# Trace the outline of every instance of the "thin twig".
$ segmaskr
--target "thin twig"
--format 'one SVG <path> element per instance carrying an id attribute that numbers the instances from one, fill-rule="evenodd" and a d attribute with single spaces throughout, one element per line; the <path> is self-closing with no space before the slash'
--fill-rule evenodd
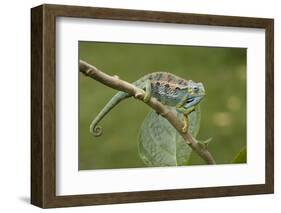
<path id="1" fill-rule="evenodd" d="M 169 109 L 155 98 L 152 97 L 148 102 L 144 102 L 157 112 L 157 113 L 161 115 L 169 121 L 180 134 L 184 139 L 189 146 L 208 164 L 216 164 L 216 163 L 210 152 L 206 148 L 195 141 L 189 132 L 183 133 L 182 129 L 183 125 L 178 119 L 175 113 Z M 139 100 L 143 101 L 144 95 L 143 90 L 137 87 L 132 84 L 120 79 L 116 76 L 110 76 L 99 70 L 95 67 L 80 59 L 79 66 L 79 71 L 86 75 L 94 79 L 107 86 L 117 90 L 125 92 Z"/>

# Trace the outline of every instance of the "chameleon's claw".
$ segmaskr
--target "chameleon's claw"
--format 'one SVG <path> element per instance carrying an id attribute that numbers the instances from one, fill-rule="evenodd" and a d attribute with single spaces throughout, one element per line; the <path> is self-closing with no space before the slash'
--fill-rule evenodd
<path id="1" fill-rule="evenodd" d="M 187 126 L 184 126 L 182 129 L 183 134 L 184 133 L 187 133 Z"/>

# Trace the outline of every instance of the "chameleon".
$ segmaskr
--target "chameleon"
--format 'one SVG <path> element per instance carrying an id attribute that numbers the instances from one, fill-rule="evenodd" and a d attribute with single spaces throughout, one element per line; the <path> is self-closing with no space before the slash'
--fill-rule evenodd
<path id="1" fill-rule="evenodd" d="M 163 104 L 171 107 L 175 107 L 178 112 L 183 114 L 183 124 L 182 131 L 185 133 L 188 129 L 188 116 L 202 100 L 206 94 L 202 82 L 196 83 L 191 80 L 186 80 L 173 74 L 166 72 L 153 72 L 142 77 L 138 80 L 132 83 L 134 85 L 139 88 L 143 89 L 145 95 L 143 101 L 148 102 L 152 96 Z M 118 91 L 111 99 L 99 113 L 92 122 L 90 126 L 90 132 L 96 137 L 102 135 L 102 128 L 98 124 L 110 110 L 114 108 L 116 105 L 130 96 L 129 94 L 122 91 Z"/>

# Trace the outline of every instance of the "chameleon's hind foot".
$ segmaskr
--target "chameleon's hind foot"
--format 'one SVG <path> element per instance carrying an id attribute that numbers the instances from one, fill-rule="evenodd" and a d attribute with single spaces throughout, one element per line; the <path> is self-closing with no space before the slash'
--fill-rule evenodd
<path id="1" fill-rule="evenodd" d="M 143 100 L 146 104 L 150 99 L 151 97 L 151 94 L 148 92 L 145 92 L 145 94 Z"/>
<path id="2" fill-rule="evenodd" d="M 146 103 L 150 100 L 151 96 L 151 82 L 150 81 L 146 81 L 145 84 L 145 93 L 143 101 Z"/>

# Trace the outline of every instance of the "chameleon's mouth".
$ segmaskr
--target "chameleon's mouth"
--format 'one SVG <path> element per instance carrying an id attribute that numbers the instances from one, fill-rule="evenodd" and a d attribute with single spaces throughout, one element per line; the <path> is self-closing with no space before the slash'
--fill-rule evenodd
<path id="1" fill-rule="evenodd" d="M 188 98 L 186 102 L 186 103 L 190 103 L 195 99 L 193 98 Z"/>

